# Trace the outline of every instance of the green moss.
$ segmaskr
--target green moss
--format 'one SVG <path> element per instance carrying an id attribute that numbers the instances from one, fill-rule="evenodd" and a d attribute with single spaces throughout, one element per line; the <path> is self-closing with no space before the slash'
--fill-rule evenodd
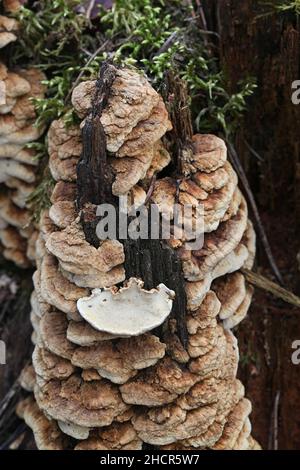
<path id="1" fill-rule="evenodd" d="M 156 88 L 163 86 L 164 75 L 166 70 L 175 69 L 179 77 L 187 82 L 191 99 L 191 105 L 196 131 L 214 132 L 223 131 L 228 138 L 236 131 L 242 116 L 246 109 L 246 100 L 254 91 L 256 86 L 253 78 L 247 78 L 242 82 L 238 84 L 238 91 L 231 95 L 226 88 L 226 80 L 217 60 L 211 57 L 209 44 L 197 27 L 191 15 L 191 8 L 182 2 L 159 2 L 134 0 L 129 4 L 124 0 L 117 0 L 112 10 L 101 17 L 101 23 L 105 26 L 106 34 L 116 43 L 120 43 L 119 47 L 115 50 L 113 56 L 116 61 L 123 65 L 133 65 L 144 68 L 147 75 L 151 78 Z"/>
<path id="2" fill-rule="evenodd" d="M 238 84 L 234 93 L 229 93 L 226 78 L 217 59 L 211 52 L 216 48 L 210 41 L 211 35 L 203 33 L 197 24 L 197 18 L 193 17 L 191 7 L 188 3 L 177 0 L 168 1 L 158 0 L 114 0 L 112 10 L 99 9 L 99 17 L 91 21 L 83 14 L 76 13 L 76 6 L 82 4 L 82 0 L 41 0 L 33 3 L 31 8 L 22 7 L 18 15 L 22 29 L 18 43 L 14 46 L 11 64 L 25 65 L 29 63 L 44 71 L 46 75 L 45 84 L 47 88 L 46 98 L 34 100 L 37 112 L 37 125 L 47 126 L 55 119 L 63 116 L 67 124 L 75 123 L 77 118 L 72 109 L 70 99 L 72 88 L 80 74 L 80 80 L 96 77 L 102 62 L 108 58 L 121 65 L 133 66 L 143 70 L 148 75 L 156 89 L 161 90 L 164 85 L 165 71 L 173 69 L 179 77 L 187 82 L 195 131 L 204 132 L 223 132 L 227 138 L 232 138 L 247 107 L 247 99 L 255 90 L 254 79 L 245 77 L 245 81 Z M 34 214 L 39 214 L 41 210 L 49 205 L 48 189 L 52 184 L 47 176 L 41 183 L 30 199 Z M 39 154 L 47 154 L 45 150 L 38 148 Z"/>
<path id="3" fill-rule="evenodd" d="M 70 107 L 70 91 L 76 78 L 81 74 L 83 79 L 95 77 L 102 62 L 108 57 L 122 65 L 136 66 L 143 69 L 152 80 L 155 87 L 159 89 L 163 84 L 165 70 L 175 69 L 180 77 L 187 81 L 191 98 L 191 105 L 196 130 L 215 132 L 222 131 L 228 136 L 234 133 L 246 108 L 246 99 L 253 93 L 255 86 L 253 79 L 246 78 L 244 82 L 239 84 L 234 95 L 228 92 L 224 75 L 217 60 L 211 56 L 207 35 L 203 35 L 192 16 L 191 6 L 178 0 L 169 1 L 137 0 L 114 0 L 112 10 L 100 10 L 98 18 L 91 23 L 85 15 L 76 13 L 75 8 L 82 1 L 78 0 L 42 0 L 35 3 L 32 9 L 22 8 L 18 15 L 22 26 L 21 41 L 15 52 L 13 60 L 18 63 L 30 61 L 46 72 L 47 78 L 45 82 L 48 91 L 45 99 L 35 100 L 38 116 L 37 125 L 48 124 L 54 119 L 66 114 L 68 123 L 74 122 L 75 117 Z M 90 56 L 98 49 L 100 44 L 105 44 L 103 51 L 90 61 Z"/>

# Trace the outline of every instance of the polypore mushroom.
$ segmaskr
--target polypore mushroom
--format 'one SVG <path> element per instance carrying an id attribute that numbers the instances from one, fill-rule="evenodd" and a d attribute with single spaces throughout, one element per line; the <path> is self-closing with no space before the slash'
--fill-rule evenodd
<path id="1" fill-rule="evenodd" d="M 35 188 L 36 170 L 37 163 L 34 151 L 29 149 L 24 149 L 23 145 L 41 136 L 42 129 L 38 129 L 34 124 L 35 120 L 35 108 L 31 98 L 41 98 L 45 91 L 42 82 L 44 75 L 36 69 L 20 70 L 16 73 L 8 70 L 4 64 L 0 64 L 1 88 L 3 94 L 1 103 L 0 118 L 0 167 L 1 197 L 0 208 L 1 218 L 6 220 L 8 233 L 2 232 L 0 237 L 5 248 L 2 253 L 6 258 L 14 261 L 17 265 L 25 268 L 34 262 L 35 243 L 34 228 L 31 222 L 31 216 L 28 210 L 27 199 Z M 7 246 L 7 236 L 10 231 L 11 237 L 10 246 Z M 16 245 L 17 236 L 20 242 Z M 14 240 L 15 246 L 11 246 Z"/>
<path id="2" fill-rule="evenodd" d="M 73 354 L 77 347 L 69 341 L 67 337 L 68 321 L 66 317 L 63 313 L 56 311 L 52 311 L 50 312 L 46 312 L 42 317 L 40 323 L 40 330 L 41 338 L 45 347 L 54 354 L 66 359 L 71 360 Z"/>
<path id="3" fill-rule="evenodd" d="M 193 155 L 191 164 L 193 169 L 199 170 L 205 173 L 210 173 L 221 168 L 225 164 L 227 157 L 227 149 L 225 144 L 223 140 L 213 135 L 209 134 L 197 134 L 193 136 Z"/>
<path id="4" fill-rule="evenodd" d="M 154 335 L 147 334 L 135 337 L 116 340 L 118 341 L 104 341 L 93 346 L 77 348 L 72 355 L 71 363 L 83 369 L 87 369 L 92 368 L 96 369 L 101 376 L 108 379 L 113 383 L 122 384 L 132 377 L 136 375 L 139 370 L 149 367 L 157 363 L 165 354 L 165 345 Z"/>
<path id="5" fill-rule="evenodd" d="M 36 444 L 38 449 L 43 450 L 62 450 L 68 448 L 68 439 L 65 434 L 60 431 L 57 424 L 54 420 L 48 420 L 41 410 L 39 408 L 36 402 L 30 396 L 28 398 L 19 403 L 17 407 L 17 413 L 33 431 Z"/>
<path id="6" fill-rule="evenodd" d="M 18 28 L 18 24 L 16 20 L 11 18 L 6 17 L 1 15 L 0 18 L 0 48 L 4 47 L 8 44 L 12 42 L 16 41 L 17 37 L 16 34 L 15 34 Z"/>
<path id="7" fill-rule="evenodd" d="M 153 408 L 138 416 L 133 419 L 133 425 L 138 435 L 143 441 L 153 445 L 166 445 L 181 440 L 189 438 L 200 433 L 205 432 L 215 419 L 216 413 L 216 408 L 212 406 L 205 406 L 189 412 L 184 411 L 177 404 L 172 404 L 161 408 Z"/>
<path id="8" fill-rule="evenodd" d="M 233 448 L 247 418 L 251 411 L 251 404 L 249 400 L 242 398 L 230 414 L 227 422 L 224 429 L 222 436 L 216 444 L 212 448 L 215 450 L 233 449 Z"/>
<path id="9" fill-rule="evenodd" d="M 39 380 L 35 388 L 35 396 L 38 406 L 48 415 L 54 419 L 70 423 L 89 428 L 107 426 L 120 415 L 121 415 L 130 408 L 123 402 L 117 387 L 108 382 L 102 381 L 83 382 L 79 375 L 73 374 L 68 379 L 64 380 L 53 379 L 48 381 Z"/>
<path id="10" fill-rule="evenodd" d="M 101 243 L 98 249 L 88 243 L 85 239 L 84 233 L 78 222 L 76 221 L 64 230 L 52 233 L 48 238 L 46 245 L 47 249 L 58 259 L 61 267 L 67 272 L 77 275 L 100 275 L 104 273 L 108 273 L 111 269 L 123 263 L 124 259 L 123 247 L 121 243 L 115 240 L 106 240 Z"/>
<path id="11" fill-rule="evenodd" d="M 173 300 L 175 293 L 162 284 L 155 289 L 147 290 L 143 289 L 143 282 L 132 277 L 124 286 L 118 290 L 113 288 L 100 290 L 101 289 L 95 289 L 90 297 L 82 298 L 78 300 L 77 305 L 80 315 L 97 330 L 117 335 L 126 336 L 133 336 L 142 334 L 155 328 L 162 324 L 171 312 Z"/>
<path id="12" fill-rule="evenodd" d="M 79 320 L 76 304 L 77 300 L 88 293 L 87 290 L 76 286 L 66 279 L 60 272 L 58 268 L 56 259 L 52 255 L 46 254 L 43 258 L 41 265 L 41 293 L 44 300 L 54 307 L 68 315 L 71 319 Z"/>
<path id="13" fill-rule="evenodd" d="M 134 378 L 130 380 L 125 384 L 120 387 L 121 394 L 124 401 L 129 404 L 152 407 L 164 405 L 173 402 L 179 395 L 187 393 L 190 388 L 199 380 L 198 376 L 192 374 L 186 370 L 182 370 L 178 364 L 169 358 L 165 358 L 152 367 L 142 371 Z"/>
<path id="14" fill-rule="evenodd" d="M 100 342 L 109 340 L 117 338 L 116 336 L 111 334 L 96 330 L 86 322 L 77 322 L 71 321 L 68 323 L 67 336 L 68 340 L 77 345 L 82 346 L 92 346 Z"/>
<path id="15" fill-rule="evenodd" d="M 80 426 L 73 423 L 63 422 L 65 421 L 58 420 L 57 423 L 62 432 L 67 435 L 75 439 L 80 440 L 85 440 L 89 437 L 90 429 L 86 427 Z"/>
<path id="16" fill-rule="evenodd" d="M 38 376 L 42 377 L 46 380 L 57 379 L 65 379 L 72 375 L 75 371 L 75 367 L 68 360 L 54 354 L 48 351 L 44 348 L 36 344 L 32 357 L 33 364 L 35 371 Z"/>
<path id="17" fill-rule="evenodd" d="M 76 445 L 75 450 L 142 450 L 142 442 L 131 424 L 126 422 L 127 423 L 113 424 L 107 428 L 103 428 L 91 432 L 89 438 Z"/>
<path id="18" fill-rule="evenodd" d="M 36 328 L 34 360 L 36 379 L 34 390 L 36 402 L 45 415 L 56 421 L 60 432 L 80 441 L 74 449 L 140 449 L 143 442 L 169 449 L 248 448 L 256 446 L 250 437 L 249 408 L 244 400 L 244 388 L 236 378 L 239 357 L 236 339 L 229 329 L 234 326 L 246 315 L 251 294 L 238 270 L 253 263 L 255 240 L 252 227 L 247 220 L 247 205 L 237 187 L 237 177 L 227 159 L 226 147 L 222 139 L 209 135 L 195 135 L 185 157 L 183 173 L 156 179 L 156 174 L 168 165 L 171 157 L 164 146 L 168 139 L 160 139 L 171 127 L 165 105 L 144 77 L 135 71 L 107 66 L 110 83 L 104 82 L 105 98 L 98 107 L 100 79 L 82 83 L 73 90 L 72 101 L 76 111 L 83 120 L 83 138 L 79 126 L 66 127 L 62 119 L 54 122 L 49 132 L 50 169 L 57 183 L 51 197 L 52 208 L 43 214 L 36 244 L 37 271 L 34 276 L 35 294 L 32 298 L 32 320 Z M 129 207 L 137 208 L 146 202 L 156 203 L 161 213 L 172 220 L 172 235 L 165 248 L 179 273 L 180 296 L 171 290 L 173 270 L 165 283 L 155 271 L 157 264 L 145 240 L 141 240 L 142 252 L 150 256 L 153 282 L 146 278 L 152 289 L 144 289 L 141 272 L 135 272 L 125 255 L 132 248 L 115 240 L 95 240 L 89 236 L 91 211 L 86 210 L 96 203 L 89 199 L 79 214 L 76 205 L 82 184 L 82 173 L 76 171 L 78 163 L 86 164 L 86 131 L 100 121 L 104 129 L 98 136 L 109 155 L 105 164 L 116 173 L 108 192 L 125 196 Z M 175 203 L 193 206 L 191 226 L 203 216 L 205 237 L 203 247 L 191 250 L 187 234 L 176 239 L 174 211 Z M 235 426 L 234 436 L 229 435 L 231 426 Z M 77 299 L 80 290 L 86 292 Z M 165 247 L 158 242 L 158 250 Z M 135 253 L 140 256 L 139 245 Z"/>
<path id="19" fill-rule="evenodd" d="M 21 373 L 19 380 L 21 387 L 25 390 L 29 392 L 33 392 L 35 383 L 36 381 L 36 374 L 34 369 L 32 365 L 30 364 L 26 366 L 25 366 Z"/>
<path id="20" fill-rule="evenodd" d="M 230 329 L 234 328 L 237 324 L 238 325 L 246 316 L 251 303 L 253 292 L 253 288 L 251 287 L 247 287 L 245 296 L 243 300 L 239 306 L 233 314 L 233 315 L 226 319 L 225 319 L 223 323 L 225 328 Z"/>
<path id="21" fill-rule="evenodd" d="M 237 309 L 243 301 L 246 295 L 246 290 L 245 279 L 243 275 L 239 272 L 235 272 L 224 277 L 216 280 L 213 284 L 212 289 L 216 292 L 217 296 L 221 303 L 221 309 L 219 315 L 222 320 L 226 319 L 232 316 Z"/>
<path id="22" fill-rule="evenodd" d="M 77 126 L 71 126 L 67 128 L 63 119 L 53 121 L 48 132 L 49 167 L 53 177 L 57 181 L 63 180 L 69 182 L 76 181 L 76 169 L 82 149 L 80 130 Z"/>

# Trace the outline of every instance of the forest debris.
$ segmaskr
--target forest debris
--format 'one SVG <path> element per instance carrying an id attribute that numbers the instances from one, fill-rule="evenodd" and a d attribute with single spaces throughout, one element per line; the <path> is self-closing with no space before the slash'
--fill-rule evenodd
<path id="1" fill-rule="evenodd" d="M 242 269 L 241 271 L 245 276 L 248 282 L 257 287 L 270 293 L 276 297 L 281 299 L 286 302 L 299 308 L 300 308 L 300 298 L 291 292 L 263 276 L 247 269 Z"/>

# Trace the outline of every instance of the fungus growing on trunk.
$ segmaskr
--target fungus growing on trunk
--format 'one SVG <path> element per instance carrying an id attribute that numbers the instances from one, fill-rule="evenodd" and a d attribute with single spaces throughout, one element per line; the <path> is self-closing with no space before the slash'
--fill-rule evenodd
<path id="1" fill-rule="evenodd" d="M 189 122 L 183 123 L 182 111 L 188 121 L 188 106 L 172 111 L 173 135 L 166 134 L 172 127 L 163 100 L 143 75 L 135 71 L 104 64 L 98 79 L 81 83 L 73 90 L 72 103 L 83 124 L 66 128 L 62 119 L 53 122 L 48 135 L 51 173 L 57 182 L 51 198 L 52 207 L 42 218 L 36 247 L 38 270 L 34 277 L 36 291 L 31 301 L 36 318 L 40 318 L 36 327 L 36 345 L 33 361 L 36 377 L 34 388 L 35 409 L 58 433 L 49 447 L 62 444 L 62 438 L 68 439 L 65 448 L 84 449 L 140 449 L 144 443 L 164 449 L 251 449 L 259 447 L 250 435 L 249 415 L 252 407 L 244 395 L 244 388 L 236 377 L 239 357 L 237 341 L 230 329 L 246 315 L 251 294 L 239 269 L 243 266 L 251 269 L 255 250 L 255 235 L 248 221 L 247 205 L 237 187 L 237 177 L 228 161 L 225 143 L 216 136 L 196 134 L 193 138 Z M 171 229 L 175 227 L 173 204 L 199 206 L 203 212 L 193 213 L 192 218 L 203 216 L 204 245 L 190 250 L 185 236 L 169 240 L 155 239 L 99 240 L 96 235 L 97 217 L 96 206 L 104 202 L 117 205 L 116 195 L 125 195 L 131 206 L 156 204 L 161 217 L 170 214 Z M 26 418 L 26 403 L 19 405 L 20 413 L 37 433 L 35 423 Z M 38 447 L 46 446 L 36 436 Z M 180 85 L 175 82 L 176 93 L 180 93 Z M 175 163 L 167 172 L 170 159 Z M 165 167 L 163 178 L 158 173 Z"/>

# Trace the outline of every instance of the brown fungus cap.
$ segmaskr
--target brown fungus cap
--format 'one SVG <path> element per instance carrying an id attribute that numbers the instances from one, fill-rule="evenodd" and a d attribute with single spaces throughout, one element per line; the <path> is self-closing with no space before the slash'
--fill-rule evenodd
<path id="1" fill-rule="evenodd" d="M 49 212 L 49 216 L 52 221 L 58 228 L 63 229 L 67 227 L 74 222 L 77 216 L 77 213 L 74 201 L 60 201 L 55 203 L 50 207 Z"/>
<path id="2" fill-rule="evenodd" d="M 76 445 L 75 450 L 141 450 L 143 442 L 138 436 L 131 423 L 113 424 L 106 428 L 101 428 L 98 430 L 92 431 L 90 437 L 86 440 Z"/>
<path id="3" fill-rule="evenodd" d="M 67 129 L 63 119 L 58 119 L 60 120 L 53 121 L 48 132 L 49 167 L 53 177 L 57 181 L 64 180 L 62 181 L 71 182 L 76 181 L 77 176 L 76 173 L 76 168 L 82 151 L 81 134 L 80 130 L 78 126 L 70 126 Z"/>
<path id="4" fill-rule="evenodd" d="M 76 200 L 76 184 L 74 183 L 70 183 L 62 181 L 58 181 L 60 182 L 57 182 L 52 192 L 51 197 L 51 204 L 55 204 L 59 202 L 66 202 L 64 201 L 73 202 Z"/>
<path id="5" fill-rule="evenodd" d="M 171 404 L 163 407 L 150 409 L 150 411 L 142 413 L 133 419 L 133 425 L 139 437 L 145 442 L 154 445 L 164 445 L 188 438 L 206 431 L 213 422 L 216 415 L 216 408 L 209 406 L 205 406 L 189 412 L 184 411 L 176 404 Z"/>
<path id="6" fill-rule="evenodd" d="M 4 193 L 0 197 L 0 217 L 6 221 L 9 224 L 16 228 L 21 229 L 27 226 L 30 222 L 30 218 L 29 214 L 27 210 L 18 208 Z"/>
<path id="7" fill-rule="evenodd" d="M 199 380 L 198 377 L 192 374 L 186 369 L 181 367 L 174 361 L 169 358 L 165 358 L 156 364 L 156 365 L 141 372 L 134 378 L 130 380 L 125 384 L 120 387 L 121 394 L 124 401 L 129 404 L 145 406 L 151 407 L 160 406 L 173 402 L 179 395 L 184 394 Z"/>
<path id="8" fill-rule="evenodd" d="M 39 345 L 36 345 L 33 353 L 32 358 L 34 369 L 37 375 L 41 377 L 46 380 L 57 379 L 65 379 L 72 375 L 75 371 L 75 367 L 68 360 L 56 355 Z"/>
<path id="9" fill-rule="evenodd" d="M 227 318 L 231 317 L 243 301 L 246 295 L 246 288 L 245 279 L 243 275 L 239 272 L 235 272 L 219 279 L 213 282 L 212 288 L 216 294 L 221 303 L 220 319 L 224 320 Z"/>
<path id="10" fill-rule="evenodd" d="M 69 321 L 67 331 L 67 336 L 68 340 L 77 345 L 82 346 L 92 346 L 103 341 L 107 341 L 116 338 L 116 336 L 111 334 L 95 330 L 91 325 L 84 321 L 80 322 Z"/>
<path id="11" fill-rule="evenodd" d="M 115 69 L 116 75 L 111 88 L 106 108 L 102 111 L 101 120 L 107 140 L 107 150 L 115 154 L 122 146 L 138 123 L 147 119 L 152 114 L 153 108 L 159 104 L 160 98 L 156 91 L 152 87 L 143 75 L 129 69 Z M 87 81 L 82 83 L 74 89 L 72 96 L 72 103 L 76 111 L 83 119 L 90 111 L 95 92 L 96 81 Z"/>
<path id="12" fill-rule="evenodd" d="M 56 422 L 52 420 L 48 420 L 31 396 L 17 404 L 17 415 L 22 418 L 31 429 L 32 429 L 37 447 L 40 450 L 66 450 L 69 446 L 68 438 L 61 432 Z"/>
<path id="13" fill-rule="evenodd" d="M 188 280 L 202 280 L 210 272 L 228 255 L 237 247 L 241 240 L 245 231 L 247 224 L 247 208 L 245 200 L 243 200 L 236 216 L 220 225 L 217 230 L 206 235 L 204 239 L 204 244 L 202 248 L 191 253 L 195 261 L 183 261 L 183 269 Z"/>
<path id="14" fill-rule="evenodd" d="M 127 194 L 140 180 L 144 179 L 151 164 L 154 154 L 152 149 L 148 149 L 145 153 L 134 158 L 130 157 L 125 157 L 121 159 L 116 158 L 112 159 L 111 164 L 115 174 L 115 180 L 112 186 L 112 191 L 114 195 L 118 196 Z"/>
<path id="15" fill-rule="evenodd" d="M 165 345 L 154 335 L 147 334 L 135 337 L 103 342 L 90 347 L 78 347 L 72 356 L 72 363 L 77 366 L 83 369 L 93 368 L 97 370 L 101 376 L 117 384 L 123 384 L 130 378 L 137 374 L 139 370 L 149 367 L 157 363 L 165 354 Z"/>
<path id="16" fill-rule="evenodd" d="M 56 311 L 52 311 L 44 314 L 40 322 L 40 331 L 41 337 L 45 347 L 51 352 L 61 357 L 66 359 L 71 360 L 73 354 L 77 347 L 67 339 L 68 320 L 64 314 L 60 312 Z"/>
<path id="17" fill-rule="evenodd" d="M 58 420 L 57 422 L 58 426 L 63 433 L 75 439 L 80 440 L 84 440 L 88 438 L 89 437 L 90 429 L 86 427 L 80 426 L 73 423 L 70 423 Z"/>
<path id="18" fill-rule="evenodd" d="M 37 127 L 31 124 L 17 130 L 13 132 L 8 131 L 5 135 L 0 135 L 0 145 L 5 144 L 20 145 L 24 145 L 36 140 L 42 135 L 44 129 Z"/>
<path id="19" fill-rule="evenodd" d="M 251 404 L 248 399 L 243 399 L 239 401 L 239 402 L 230 414 L 227 422 L 224 429 L 222 436 L 219 440 L 213 447 L 214 450 L 229 450 L 233 448 L 240 433 L 243 428 L 245 421 L 251 412 Z"/>
<path id="20" fill-rule="evenodd" d="M 22 388 L 28 392 L 33 392 L 36 380 L 36 376 L 34 368 L 32 364 L 27 364 L 23 369 L 20 375 L 19 381 Z"/>
<path id="21" fill-rule="evenodd" d="M 40 99 L 44 97 L 46 89 L 42 82 L 46 77 L 42 72 L 35 68 L 31 68 L 33 69 L 21 70 L 19 73 L 20 78 L 26 81 L 30 85 L 30 89 L 26 94 L 22 93 L 22 95 L 17 101 L 15 105 L 11 111 L 12 115 L 18 120 L 26 120 L 28 123 L 31 120 L 35 120 L 36 116 L 36 109 L 34 104 L 33 99 Z"/>
<path id="22" fill-rule="evenodd" d="M 158 103 L 152 110 L 151 114 L 146 120 L 140 121 L 127 137 L 124 143 L 117 153 L 117 157 L 139 157 L 155 144 L 167 131 L 172 129 L 172 126 L 169 120 L 166 108 L 162 98 L 160 98 Z"/>
<path id="23" fill-rule="evenodd" d="M 80 288 L 73 284 L 64 277 L 59 270 L 57 262 L 54 256 L 46 254 L 43 259 L 41 265 L 41 294 L 45 301 L 57 309 L 67 314 L 70 319 L 80 320 L 77 309 L 76 303 L 78 299 L 88 294 L 87 289 Z"/>
<path id="24" fill-rule="evenodd" d="M 252 298 L 253 292 L 253 288 L 249 285 L 246 290 L 246 292 L 245 297 L 240 305 L 233 314 L 233 315 L 228 318 L 224 320 L 223 325 L 224 323 L 224 328 L 229 329 L 231 329 L 237 326 L 246 316 L 250 306 Z"/>
<path id="25" fill-rule="evenodd" d="M 38 384 L 35 389 L 35 396 L 38 406 L 48 415 L 57 420 L 73 423 L 80 426 L 87 427 L 98 427 L 110 425 L 116 418 L 127 410 L 128 406 L 122 400 L 118 388 L 110 383 L 100 381 L 84 382 L 79 375 L 75 374 L 65 380 L 52 380 Z"/>
<path id="26" fill-rule="evenodd" d="M 2 15 L 0 17 L 0 48 L 4 47 L 8 44 L 12 42 L 16 41 L 17 37 L 15 33 L 17 32 L 18 28 L 18 24 L 16 20 Z"/>
<path id="27" fill-rule="evenodd" d="M 0 169 L 1 173 L 0 182 L 5 182 L 11 178 L 15 178 L 25 182 L 26 183 L 33 183 L 35 180 L 35 173 L 32 167 L 10 158 L 9 159 L 1 158 L 0 161 Z"/>
<path id="28" fill-rule="evenodd" d="M 206 173 L 210 173 L 222 167 L 225 163 L 227 159 L 227 151 L 226 146 L 224 141 L 214 135 L 208 134 L 197 134 L 193 136 L 193 160 L 191 165 L 196 171 L 199 170 Z"/>
<path id="29" fill-rule="evenodd" d="M 104 240 L 98 249 L 94 247 L 87 242 L 82 228 L 79 223 L 75 222 L 61 232 L 55 232 L 50 235 L 47 241 L 46 246 L 50 253 L 57 257 L 61 266 L 64 270 L 74 274 L 83 275 L 91 275 L 99 273 L 106 273 L 115 267 L 123 263 L 124 259 L 123 245 L 119 242 L 115 240 Z"/>

